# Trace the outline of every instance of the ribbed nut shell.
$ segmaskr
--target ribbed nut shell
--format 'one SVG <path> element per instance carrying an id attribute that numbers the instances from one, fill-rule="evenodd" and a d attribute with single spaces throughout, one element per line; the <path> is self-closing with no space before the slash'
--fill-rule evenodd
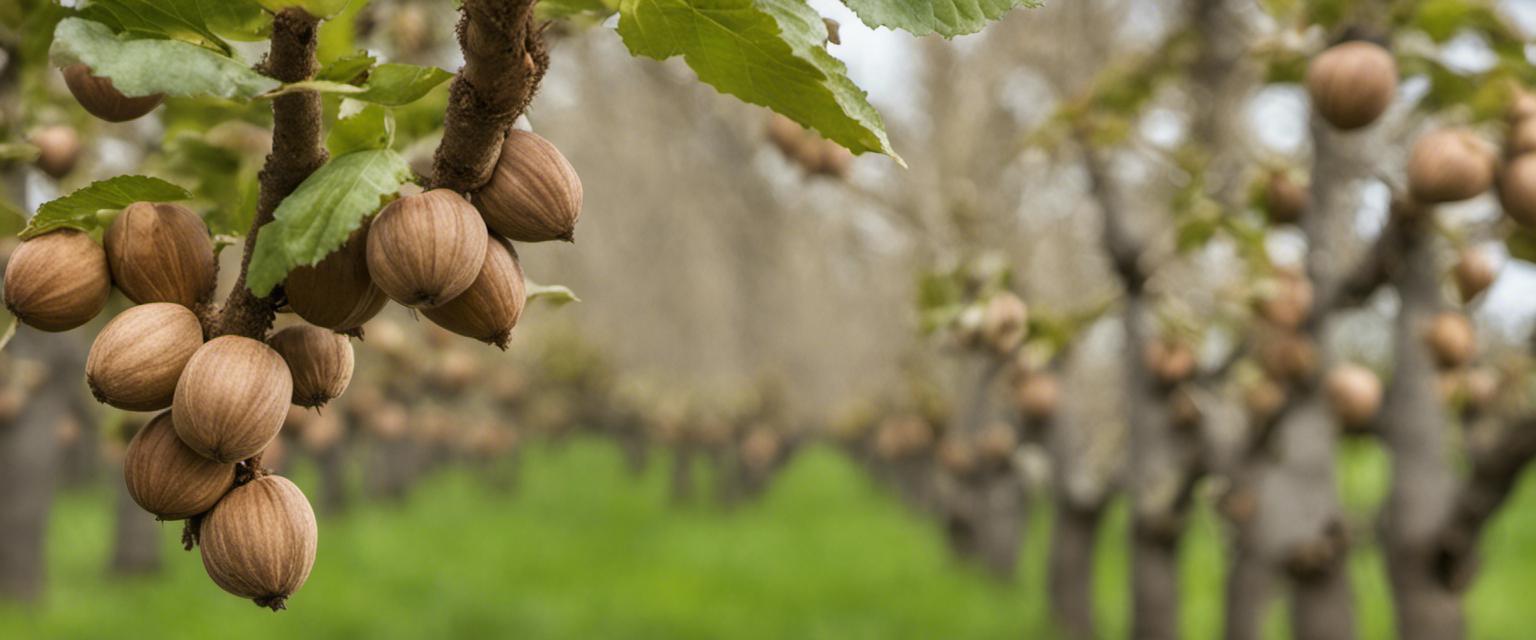
<path id="1" fill-rule="evenodd" d="M 86 382 L 96 400 L 117 408 L 132 411 L 157 411 L 171 406 L 178 381 L 186 364 L 203 344 L 202 328 L 196 314 L 181 305 L 169 303 L 152 303 L 133 307 L 113 318 L 97 336 L 91 347 L 86 365 Z"/>
<path id="2" fill-rule="evenodd" d="M 1506 215 L 1523 226 L 1536 228 L 1536 154 L 1528 154 L 1512 160 L 1503 170 L 1498 179 L 1499 201 Z"/>
<path id="3" fill-rule="evenodd" d="M 39 330 L 54 332 L 66 331 L 82 325 L 94 318 L 105 306 L 112 287 L 104 250 L 85 233 L 74 229 L 60 229 L 25 241 L 12 253 L 5 271 L 4 301 L 7 308 L 24 323 Z"/>
<path id="4" fill-rule="evenodd" d="M 246 459 L 262 451 L 281 429 L 292 394 L 292 379 L 287 365 L 279 354 L 262 342 L 238 336 L 223 336 L 205 343 L 188 362 L 177 385 L 173 404 L 175 431 L 187 445 L 205 457 L 221 462 L 233 462 Z"/>
<path id="5" fill-rule="evenodd" d="M 445 189 L 436 189 L 421 194 L 403 197 L 384 208 L 371 224 L 366 249 L 368 271 L 375 284 L 392 299 L 405 305 L 425 309 L 445 303 L 463 293 L 475 280 L 484 261 L 489 236 L 484 222 L 475 208 L 455 192 Z"/>
<path id="6" fill-rule="evenodd" d="M 342 394 L 348 386 L 354 370 L 354 355 L 353 348 L 346 336 L 329 330 L 307 325 L 295 325 L 276 332 L 268 341 L 271 347 L 279 353 L 288 365 L 293 381 L 292 403 L 304 407 L 319 407 Z"/>
<path id="7" fill-rule="evenodd" d="M 110 78 L 94 76 L 86 64 L 78 63 L 64 68 L 63 73 L 67 87 L 84 109 L 96 117 L 109 122 L 125 122 L 139 118 L 153 110 L 163 102 L 165 96 L 161 94 L 139 97 L 129 97 L 116 89 Z"/>
<path id="8" fill-rule="evenodd" d="M 317 524 L 311 505 L 300 489 L 290 481 L 280 476 L 267 475 L 235 488 L 223 497 L 202 523 L 199 540 L 204 568 L 214 583 L 229 593 L 255 601 L 257 605 L 277 610 L 284 609 L 286 600 L 304 584 L 312 570 L 317 548 Z"/>
<path id="9" fill-rule="evenodd" d="M 1379 45 L 1363 41 L 1350 41 L 1331 47 L 1314 58 L 1308 68 L 1305 83 L 1315 111 L 1336 128 L 1343 130 L 1359 129 L 1375 122 L 1387 109 L 1395 99 L 1397 87 L 1397 69 L 1393 56 Z"/>
<path id="10" fill-rule="evenodd" d="M 175 434 L 171 412 L 164 412 L 154 418 L 134 435 L 126 450 L 123 463 L 126 486 L 130 496 L 142 508 L 163 520 L 180 520 L 206 512 L 234 485 L 236 465 L 208 460 L 186 446 Z"/>
<path id="11" fill-rule="evenodd" d="M 208 298 L 214 289 L 216 278 L 213 244 L 206 224 L 194 211 L 180 205 L 139 202 L 130 205 L 117 216 L 104 235 L 104 244 L 114 283 L 131 300 L 140 304 L 152 302 L 171 302 L 191 307 Z"/>
<path id="12" fill-rule="evenodd" d="M 440 306 L 422 311 L 425 316 L 445 329 L 504 349 L 524 307 L 526 296 L 524 276 L 515 251 L 509 242 L 500 238 L 494 238 L 488 243 L 486 256 L 479 275 L 471 286 L 463 294 Z"/>
<path id="13" fill-rule="evenodd" d="M 498 234 L 515 241 L 536 242 L 555 240 L 571 241 L 582 206 L 583 192 L 579 177 L 573 167 L 554 145 L 535 133 L 511 129 L 506 138 L 490 181 L 475 194 L 475 202 L 489 227 Z"/>
<path id="14" fill-rule="evenodd" d="M 360 327 L 382 310 L 388 300 L 383 291 L 376 286 L 369 275 L 367 264 L 367 249 L 368 227 L 367 223 L 352 233 L 344 245 L 314 266 L 300 266 L 289 273 L 284 288 L 289 305 L 301 318 L 314 325 L 337 331 L 351 331 Z"/>
<path id="15" fill-rule="evenodd" d="M 1433 204 L 1466 200 L 1477 196 L 1491 188 L 1495 175 L 1495 157 L 1490 147 L 1472 132 L 1466 129 L 1450 128 L 1431 132 L 1423 136 L 1414 144 L 1407 166 L 1409 193 L 1419 203 Z"/>

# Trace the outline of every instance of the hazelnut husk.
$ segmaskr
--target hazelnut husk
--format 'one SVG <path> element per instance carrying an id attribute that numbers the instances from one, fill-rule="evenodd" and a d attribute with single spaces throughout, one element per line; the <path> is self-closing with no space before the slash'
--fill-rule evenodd
<path id="1" fill-rule="evenodd" d="M 181 520 L 206 512 L 234 485 L 236 465 L 213 461 L 199 455 L 184 444 L 175 434 L 171 412 L 165 412 L 158 415 L 136 433 L 129 443 L 123 458 L 124 475 L 128 493 L 139 506 L 162 520 Z"/>
<path id="2" fill-rule="evenodd" d="M 1506 215 L 1521 225 L 1528 227 L 1536 227 L 1536 154 L 1528 154 L 1519 157 L 1510 162 L 1500 174 L 1498 182 L 1498 194 L 1500 203 Z"/>
<path id="3" fill-rule="evenodd" d="M 164 302 L 176 303 L 190 308 L 210 298 L 215 285 L 216 269 L 212 242 L 207 225 L 195 212 L 178 204 L 139 202 L 128 206 L 114 220 L 104 235 L 104 244 L 114 283 L 131 300 L 137 303 Z"/>
<path id="4" fill-rule="evenodd" d="M 177 385 L 173 403 L 175 429 L 182 440 L 201 455 L 220 462 L 233 462 L 247 459 L 263 450 L 281 429 L 293 391 L 292 377 L 282 357 L 263 342 L 239 336 L 222 336 L 205 343 L 188 362 Z"/>
<path id="5" fill-rule="evenodd" d="M 369 273 L 375 284 L 392 299 L 405 305 L 423 309 L 434 307 L 453 299 L 468 289 L 478 276 L 485 258 L 489 236 L 484 222 L 475 208 L 455 192 L 445 189 L 436 189 L 421 194 L 402 197 L 385 207 L 371 224 L 366 245 L 366 259 Z"/>
<path id="6" fill-rule="evenodd" d="M 957 476 L 967 476 L 978 470 L 979 462 L 975 448 L 972 443 L 959 436 L 951 436 L 943 439 L 939 444 L 937 454 L 941 466 L 951 474 Z"/>
<path id="7" fill-rule="evenodd" d="M 1018 296 L 1010 292 L 1004 291 L 992 296 L 988 301 L 983 312 L 981 328 L 981 338 L 994 350 L 999 353 L 1011 353 L 1021 345 L 1027 334 L 1028 307 Z"/>
<path id="8" fill-rule="evenodd" d="M 354 366 L 353 348 L 346 336 L 329 330 L 307 325 L 298 325 L 279 330 L 267 341 L 287 364 L 293 380 L 292 403 L 303 407 L 316 408 L 341 395 L 347 387 L 353 374 Z"/>
<path id="9" fill-rule="evenodd" d="M 234 489 L 224 496 L 202 522 L 199 540 L 204 567 L 210 578 L 224 590 L 276 611 L 286 608 L 286 601 L 305 583 L 312 569 L 317 550 L 317 526 L 312 507 L 300 489 L 285 477 L 264 475 Z"/>
<path id="10" fill-rule="evenodd" d="M 369 274 L 367 264 L 367 243 L 369 226 L 367 222 L 351 234 L 345 244 L 313 266 L 299 266 L 288 274 L 284 287 L 291 310 L 311 324 L 341 332 L 354 331 L 370 320 L 384 307 L 388 300 L 383 291 L 376 286 Z"/>
<path id="11" fill-rule="evenodd" d="M 86 381 L 94 397 L 99 401 L 120 409 L 132 411 L 157 411 L 171 406 L 178 381 L 186 364 L 203 344 L 203 332 L 198 317 L 185 307 L 171 303 L 150 303 L 130 308 L 109 321 L 92 343 L 86 365 Z"/>
<path id="12" fill-rule="evenodd" d="M 73 229 L 59 229 L 22 242 L 11 255 L 5 270 L 4 301 L 6 306 L 21 322 L 40 330 L 52 332 L 66 331 L 82 325 L 94 318 L 104 308 L 111 289 L 111 282 L 105 252 L 86 233 Z"/>
<path id="13" fill-rule="evenodd" d="M 69 90 L 86 111 L 103 120 L 110 122 L 125 122 L 139 118 L 158 107 L 165 99 L 164 93 L 138 97 L 129 97 L 116 89 L 110 78 L 94 76 L 85 64 L 78 63 L 63 68 L 63 74 Z"/>
<path id="14" fill-rule="evenodd" d="M 1359 129 L 1374 123 L 1390 106 L 1396 95 L 1398 78 L 1395 60 L 1387 50 L 1376 44 L 1364 41 L 1350 41 L 1333 46 L 1316 56 L 1309 65 L 1305 82 L 1314 110 L 1326 121 L 1341 130 Z"/>
<path id="15" fill-rule="evenodd" d="M 1469 302 L 1492 286 L 1498 275 L 1498 267 L 1493 258 L 1483 251 L 1472 249 L 1466 249 L 1460 255 L 1452 273 L 1457 290 L 1463 303 Z"/>
<path id="16" fill-rule="evenodd" d="M 421 311 L 425 316 L 440 326 L 457 334 L 475 339 L 505 350 L 513 330 L 524 307 L 526 292 L 523 274 L 515 251 L 507 240 L 493 237 L 487 245 L 485 258 L 479 274 L 473 284 L 459 296 L 437 307 Z"/>
<path id="17" fill-rule="evenodd" d="M 1335 414 L 1347 427 L 1359 428 L 1369 424 L 1381 407 L 1383 392 L 1381 381 L 1373 371 L 1363 366 L 1352 363 L 1343 363 L 1334 367 L 1328 374 L 1325 381 L 1326 395 Z"/>
<path id="18" fill-rule="evenodd" d="M 1269 175 L 1264 194 L 1265 205 L 1270 221 L 1275 224 L 1293 224 L 1298 223 L 1310 205 L 1310 194 L 1305 186 L 1293 180 L 1286 171 L 1274 171 Z"/>
<path id="19" fill-rule="evenodd" d="M 1441 367 L 1447 369 L 1457 368 L 1471 362 L 1476 352 L 1476 337 L 1471 323 L 1466 316 L 1456 312 L 1446 311 L 1437 314 L 1431 321 L 1425 336 L 1436 362 Z"/>
<path id="20" fill-rule="evenodd" d="M 52 125 L 43 127 L 32 134 L 29 139 L 30 143 L 39 149 L 35 164 L 40 170 L 54 179 L 61 179 L 70 173 L 75 167 L 79 159 L 82 145 L 78 134 L 74 128 L 67 125 Z"/>
<path id="21" fill-rule="evenodd" d="M 1467 200 L 1487 191 L 1493 184 L 1495 172 L 1495 158 L 1488 145 L 1468 129 L 1448 128 L 1431 132 L 1418 139 L 1411 152 L 1407 168 L 1410 195 L 1419 203 L 1434 204 Z"/>
<path id="22" fill-rule="evenodd" d="M 572 241 L 576 224 L 581 211 L 583 196 L 582 184 L 575 170 L 554 145 L 535 133 L 513 129 L 508 132 L 490 181 L 475 193 L 475 202 L 490 229 L 496 233 L 514 241 L 537 242 L 556 240 Z"/>

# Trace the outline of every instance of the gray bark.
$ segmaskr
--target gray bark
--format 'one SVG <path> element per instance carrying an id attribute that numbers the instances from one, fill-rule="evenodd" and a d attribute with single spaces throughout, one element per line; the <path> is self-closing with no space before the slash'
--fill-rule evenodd
<path id="1" fill-rule="evenodd" d="M 1466 627 L 1461 595 L 1437 579 L 1434 562 L 1441 525 L 1450 514 L 1458 483 L 1447 446 L 1448 414 L 1438 389 L 1436 365 L 1424 338 L 1426 328 L 1443 305 L 1430 216 L 1428 209 L 1403 215 L 1400 232 L 1392 234 L 1398 257 L 1392 279 L 1401 301 L 1393 340 L 1394 374 L 1386 392 L 1381 431 L 1393 457 L 1392 483 L 1380 524 L 1395 604 L 1398 635 L 1405 640 L 1454 640 L 1464 637 Z"/>
<path id="2" fill-rule="evenodd" d="M 1348 550 L 1336 490 L 1334 465 L 1337 435 L 1333 418 L 1322 390 L 1322 377 L 1335 360 L 1328 345 L 1328 313 L 1316 313 L 1305 329 L 1315 345 L 1318 365 L 1308 378 L 1291 386 L 1292 405 L 1271 434 L 1274 460 L 1258 480 L 1259 508 L 1255 525 L 1255 541 L 1264 557 L 1286 569 L 1291 597 L 1292 627 L 1297 637 L 1322 640 L 1355 638 L 1351 585 L 1344 565 Z M 1331 300 L 1344 272 L 1342 242 L 1353 219 L 1354 189 L 1361 167 L 1344 154 L 1345 147 L 1357 144 L 1314 117 L 1313 127 L 1314 157 L 1311 210 L 1304 217 L 1304 228 L 1309 244 L 1307 271 L 1319 299 Z"/>

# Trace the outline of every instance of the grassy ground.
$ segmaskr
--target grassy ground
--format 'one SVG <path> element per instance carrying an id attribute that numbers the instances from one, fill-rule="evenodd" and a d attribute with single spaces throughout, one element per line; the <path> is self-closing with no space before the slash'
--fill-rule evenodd
<path id="1" fill-rule="evenodd" d="M 222 593 L 205 578 L 197 556 L 175 550 L 176 526 L 166 526 L 167 572 L 150 579 L 114 580 L 103 575 L 110 527 L 108 492 L 66 495 L 58 504 L 49 554 L 53 576 L 45 605 L 33 611 L 0 608 L 0 638 L 150 637 L 181 638 L 367 637 L 672 638 L 969 638 L 1048 637 L 1041 578 L 1048 513 L 1036 513 L 1026 540 L 1022 583 L 1004 587 L 951 563 L 934 528 L 883 496 L 836 453 L 820 450 L 801 457 L 764 502 L 727 513 L 705 507 L 678 510 L 667 506 L 662 468 L 637 481 L 624 474 L 614 451 L 602 443 L 578 443 L 567 448 L 530 450 L 517 494 L 505 495 L 488 490 L 466 472 L 443 474 L 428 481 L 403 505 L 371 505 L 343 518 L 322 520 L 319 559 L 311 579 L 285 612 L 276 615 Z M 1473 595 L 1474 631 L 1478 638 L 1524 638 L 1533 617 L 1522 602 L 1536 579 L 1536 558 L 1522 551 L 1536 542 L 1536 495 L 1526 490 L 1489 537 L 1487 572 Z M 1219 629 L 1221 554 L 1217 523 L 1202 514 L 1184 553 L 1187 596 L 1183 602 L 1186 637 L 1209 638 Z M 1115 638 L 1124 635 L 1124 512 L 1117 512 L 1104 533 L 1098 577 L 1102 621 Z M 1354 557 L 1364 638 L 1391 637 L 1387 594 L 1376 555 L 1366 551 Z M 1352 451 L 1343 490 L 1350 502 L 1362 506 L 1377 499 L 1386 461 L 1372 449 Z M 1281 633 L 1278 613 L 1271 628 Z"/>

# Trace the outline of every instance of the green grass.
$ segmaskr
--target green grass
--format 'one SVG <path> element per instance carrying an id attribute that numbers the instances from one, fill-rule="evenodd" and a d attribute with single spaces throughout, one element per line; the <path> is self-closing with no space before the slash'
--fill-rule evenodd
<path id="1" fill-rule="evenodd" d="M 198 557 L 175 549 L 176 526 L 166 525 L 166 572 L 154 578 L 122 580 L 105 576 L 111 504 L 107 491 L 63 495 L 58 504 L 48 551 L 52 576 L 45 602 L 35 609 L 0 608 L 0 638 L 154 637 L 579 638 L 960 638 L 1049 637 L 1042 589 L 1048 512 L 1036 510 L 1025 539 L 1021 583 L 1004 587 L 951 562 L 935 527 L 893 502 L 835 452 L 818 449 L 800 457 L 763 502 L 725 513 L 707 506 L 679 509 L 668 506 L 662 466 L 640 481 L 627 476 L 611 446 L 579 441 L 570 447 L 530 449 L 517 494 L 503 495 L 487 489 L 466 471 L 444 473 L 424 482 L 404 505 L 368 505 L 342 518 L 321 520 L 319 560 L 308 584 L 290 602 L 291 609 L 276 615 L 222 593 L 204 575 Z M 1525 490 L 1488 537 L 1488 564 L 1471 603 L 1476 638 L 1521 638 L 1532 619 L 1522 603 L 1536 577 L 1536 557 L 1521 552 L 1536 542 L 1536 496 Z M 1207 511 L 1198 514 L 1183 557 L 1187 593 L 1182 610 L 1187 638 L 1214 638 L 1220 623 L 1222 554 L 1219 524 Z M 1098 579 L 1102 622 L 1113 638 L 1124 636 L 1126 602 L 1123 509 L 1115 509 L 1103 534 Z M 1353 559 L 1364 638 L 1391 637 L 1388 593 L 1376 555 L 1364 550 Z M 1386 462 L 1373 448 L 1350 452 L 1345 497 L 1362 508 L 1378 499 Z"/>

